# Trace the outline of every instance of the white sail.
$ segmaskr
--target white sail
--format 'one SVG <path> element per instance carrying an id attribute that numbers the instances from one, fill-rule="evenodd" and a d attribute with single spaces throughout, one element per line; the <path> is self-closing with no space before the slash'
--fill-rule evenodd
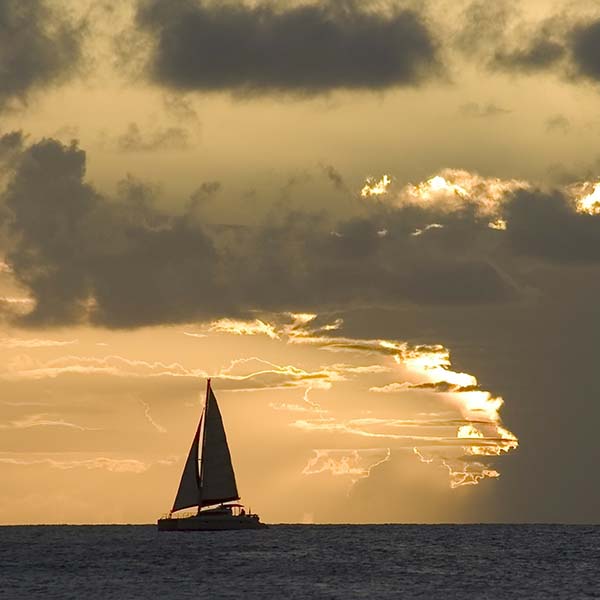
<path id="1" fill-rule="evenodd" d="M 200 493 L 202 506 L 239 499 L 231 458 L 222 419 L 216 399 L 209 384 L 207 392 L 207 397 L 204 418 L 204 428 L 200 480 Z"/>
<path id="2" fill-rule="evenodd" d="M 181 509 L 198 506 L 200 501 L 199 488 L 198 457 L 200 433 L 202 422 L 202 415 L 187 458 L 174 504 L 173 508 L 173 512 Z"/>

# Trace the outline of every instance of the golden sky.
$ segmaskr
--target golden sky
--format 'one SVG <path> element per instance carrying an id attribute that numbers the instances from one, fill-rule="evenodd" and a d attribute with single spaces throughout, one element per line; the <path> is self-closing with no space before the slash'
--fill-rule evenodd
<path id="1" fill-rule="evenodd" d="M 242 499 L 267 522 L 353 522 L 596 521 L 600 490 L 593 480 L 598 386 L 595 375 L 600 244 L 599 139 L 600 11 L 590 2 L 378 1 L 232 2 L 145 0 L 91 2 L 6 0 L 0 7 L 0 112 L 0 476 L 0 523 L 149 523 L 170 508 L 202 406 L 206 377 L 211 377 L 225 422 Z"/>

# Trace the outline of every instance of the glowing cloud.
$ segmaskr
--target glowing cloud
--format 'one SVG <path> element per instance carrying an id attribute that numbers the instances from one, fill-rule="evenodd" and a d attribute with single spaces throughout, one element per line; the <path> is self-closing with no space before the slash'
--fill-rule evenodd
<path id="1" fill-rule="evenodd" d="M 411 235 L 415 237 L 417 237 L 421 235 L 425 232 L 434 229 L 440 229 L 444 227 L 443 225 L 436 223 L 432 223 L 434 224 L 430 224 L 425 227 L 421 229 L 416 229 Z"/>
<path id="2" fill-rule="evenodd" d="M 360 195 L 364 198 L 372 196 L 379 196 L 387 193 L 388 189 L 392 182 L 391 177 L 387 175 L 383 175 L 381 179 L 377 181 L 376 179 L 370 177 L 366 179 L 365 185 L 361 190 Z"/>
<path id="3" fill-rule="evenodd" d="M 6 337 L 1 339 L 0 340 L 0 348 L 16 349 L 17 348 L 37 348 L 58 347 L 76 344 L 78 340 L 66 340 L 66 341 L 47 339 L 40 339 L 36 338 L 32 339 L 26 339 L 11 337 Z"/>
<path id="4" fill-rule="evenodd" d="M 503 231 L 507 229 L 507 223 L 506 219 L 498 218 L 488 223 L 488 227 L 491 229 Z"/>
<path id="5" fill-rule="evenodd" d="M 92 428 L 88 428 L 72 423 L 68 422 L 61 418 L 50 414 L 45 413 L 43 414 L 37 414 L 11 421 L 8 423 L 0 423 L 0 429 L 27 429 L 35 427 L 64 427 L 74 429 L 81 431 L 86 431 L 95 430 Z"/>
<path id="6" fill-rule="evenodd" d="M 198 380 L 211 376 L 216 389 L 227 391 L 296 390 L 302 395 L 291 401 L 269 402 L 270 409 L 290 415 L 289 425 L 304 436 L 313 449 L 324 443 L 348 450 L 318 449 L 302 471 L 306 475 L 328 473 L 335 477 L 346 476 L 352 481 L 366 477 L 382 462 L 392 460 L 392 451 L 412 451 L 424 461 L 442 467 L 449 476 L 451 486 L 473 485 L 483 480 L 500 476 L 495 464 L 504 454 L 519 447 L 517 437 L 504 426 L 500 414 L 504 399 L 481 389 L 474 374 L 453 370 L 449 350 L 440 344 L 412 345 L 400 340 L 352 338 L 337 334 L 344 327 L 341 319 L 327 321 L 313 313 L 294 314 L 283 313 L 248 321 L 219 320 L 199 327 L 198 336 L 232 335 L 266 336 L 262 343 L 279 357 L 282 344 L 303 346 L 297 349 L 311 365 L 268 360 L 259 356 L 237 358 L 209 373 L 180 364 L 136 360 L 113 354 L 101 358 L 70 355 L 44 362 L 22 354 L 5 363 L 0 377 L 10 380 L 36 380 L 69 375 L 142 379 L 165 378 L 187 378 Z M 50 414 L 39 414 L 5 423 L 3 427 L 20 428 L 43 426 L 83 427 Z M 154 420 L 147 401 L 138 400 L 146 420 L 158 433 L 165 433 L 165 428 Z M 361 448 L 365 443 L 385 446 L 374 451 Z"/>
<path id="7" fill-rule="evenodd" d="M 350 369 L 339 363 L 328 368 L 346 377 L 389 377 L 394 375 L 394 364 L 405 380 L 370 386 L 369 392 L 392 394 L 425 394 L 430 398 L 437 397 L 443 414 L 452 416 L 438 419 L 377 417 L 341 419 L 331 415 L 314 420 L 296 420 L 292 426 L 308 432 L 326 432 L 336 435 L 378 439 L 393 442 L 399 447 L 416 447 L 418 456 L 445 467 L 449 472 L 451 486 L 472 485 L 486 478 L 498 478 L 499 472 L 486 461 L 472 461 L 471 456 L 496 457 L 519 447 L 517 437 L 503 426 L 500 415 L 503 399 L 479 388 L 477 378 L 470 374 L 452 370 L 449 350 L 441 345 L 411 346 L 404 342 L 378 339 L 356 339 L 333 336 L 322 329 L 318 333 L 312 325 L 315 318 L 307 318 L 292 328 L 282 327 L 290 343 L 313 345 L 327 351 L 347 353 L 359 361 L 362 356 L 380 356 L 384 363 L 380 365 L 355 365 Z M 319 454 L 309 468 L 335 473 L 352 470 L 347 458 L 342 464 L 329 455 Z"/>
<path id="8" fill-rule="evenodd" d="M 314 449 L 314 455 L 308 462 L 302 471 L 303 475 L 313 475 L 328 472 L 337 477 L 348 477 L 353 483 L 358 480 L 369 476 L 372 469 L 390 459 L 391 453 L 390 448 L 377 448 L 375 449 Z"/>
<path id="9" fill-rule="evenodd" d="M 600 214 L 600 182 L 593 183 L 585 182 L 584 183 L 573 185 L 569 190 L 574 197 L 575 197 L 576 209 L 579 212 L 591 215 L 596 215 Z"/>
<path id="10" fill-rule="evenodd" d="M 263 334 L 273 339 L 277 339 L 278 335 L 275 331 L 274 326 L 257 319 L 253 321 L 248 321 L 228 319 L 221 319 L 211 323 L 209 327 L 210 331 L 221 333 L 229 333 L 239 335 L 252 335 Z"/>
<path id="11" fill-rule="evenodd" d="M 114 473 L 131 473 L 138 474 L 146 472 L 154 463 L 148 463 L 135 459 L 116 459 L 104 457 L 76 460 L 64 460 L 52 458 L 29 459 L 23 458 L 0 457 L 0 463 L 18 466 L 24 466 L 43 465 L 62 470 L 80 469 L 104 469 Z M 166 461 L 156 461 L 161 464 L 165 464 Z"/>
<path id="12" fill-rule="evenodd" d="M 508 195 L 519 189 L 526 189 L 531 186 L 525 181 L 484 177 L 464 170 L 450 169 L 445 169 L 421 183 L 406 185 L 397 192 L 386 196 L 386 202 L 399 207 L 414 204 L 421 206 L 432 205 L 437 211 L 454 212 L 459 210 L 466 205 L 473 205 L 480 216 L 492 218 L 494 223 L 501 223 L 501 209 Z M 363 195 L 363 197 L 372 196 L 371 192 Z"/>

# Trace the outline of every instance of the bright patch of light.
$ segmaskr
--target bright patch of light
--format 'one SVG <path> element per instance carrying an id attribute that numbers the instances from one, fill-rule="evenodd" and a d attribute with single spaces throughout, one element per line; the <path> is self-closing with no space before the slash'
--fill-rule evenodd
<path id="1" fill-rule="evenodd" d="M 239 335 L 252 335 L 263 334 L 273 339 L 278 339 L 279 337 L 273 325 L 257 319 L 253 321 L 246 321 L 230 319 L 220 319 L 210 324 L 210 331 L 221 333 L 229 333 Z"/>
<path id="2" fill-rule="evenodd" d="M 507 228 L 507 223 L 505 219 L 499 218 L 489 223 L 488 222 L 488 227 L 492 229 L 499 230 L 506 230 Z"/>
<path id="3" fill-rule="evenodd" d="M 444 228 L 444 225 L 436 223 L 428 224 L 425 228 L 421 229 L 416 229 L 411 235 L 416 237 L 421 235 L 425 232 L 432 229 L 440 229 Z"/>
<path id="4" fill-rule="evenodd" d="M 373 178 L 369 177 L 366 181 L 364 186 L 361 190 L 361 196 L 364 198 L 372 196 L 378 196 L 387 193 L 389 187 L 391 183 L 391 177 L 387 175 L 383 175 L 383 176 L 378 182 Z"/>
<path id="5" fill-rule="evenodd" d="M 592 191 L 577 200 L 577 208 L 578 212 L 586 213 L 592 215 L 600 214 L 600 181 L 592 185 Z M 589 188 L 589 184 L 584 184 L 582 191 L 587 191 Z"/>
<path id="6" fill-rule="evenodd" d="M 502 207 L 508 194 L 513 191 L 530 187 L 526 182 L 517 180 L 503 180 L 496 178 L 488 178 L 464 170 L 450 169 L 445 169 L 421 183 L 407 185 L 397 194 L 393 196 L 392 202 L 399 206 L 410 204 L 430 204 L 435 205 L 436 210 L 442 210 L 450 213 L 463 209 L 465 205 L 473 205 L 479 214 L 492 217 L 494 222 L 500 219 Z"/>

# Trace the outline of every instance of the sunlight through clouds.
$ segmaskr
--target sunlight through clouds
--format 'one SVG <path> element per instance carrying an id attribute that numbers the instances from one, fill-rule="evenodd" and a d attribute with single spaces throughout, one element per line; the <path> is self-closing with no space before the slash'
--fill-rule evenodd
<path id="1" fill-rule="evenodd" d="M 367 178 L 364 186 L 361 190 L 360 195 L 364 198 L 372 196 L 379 196 L 387 193 L 388 189 L 392 182 L 391 178 L 387 175 L 383 175 L 381 179 L 377 180 L 371 177 Z"/>
<path id="2" fill-rule="evenodd" d="M 385 194 L 385 203 L 398 208 L 411 205 L 428 206 L 442 212 L 451 212 L 456 211 L 467 205 L 472 205 L 481 216 L 500 218 L 503 204 L 510 193 L 531 187 L 528 182 L 514 179 L 510 180 L 483 176 L 466 170 L 448 168 L 419 183 L 406 185 L 397 190 L 391 188 L 392 180 L 387 174 L 378 182 L 369 179 L 360 194 L 365 198 Z M 432 224 L 428 228 L 441 226 L 438 224 Z"/>
<path id="3" fill-rule="evenodd" d="M 255 322 L 237 322 L 235 333 L 261 335 L 266 330 L 272 332 L 271 339 L 290 344 L 298 344 L 329 352 L 348 354 L 349 362 L 322 365 L 320 371 L 309 373 L 297 367 L 282 367 L 257 358 L 235 360 L 220 374 L 225 375 L 244 367 L 248 372 L 235 377 L 258 377 L 284 371 L 301 386 L 325 390 L 351 384 L 354 389 L 364 389 L 363 395 L 371 393 L 388 396 L 386 416 L 354 417 L 344 418 L 340 415 L 359 411 L 361 405 L 344 406 L 342 412 L 318 406 L 316 419 L 297 419 L 290 424 L 295 428 L 310 433 L 326 432 L 346 440 L 354 438 L 371 438 L 393 444 L 390 451 L 417 448 L 418 456 L 445 467 L 449 473 L 452 488 L 477 483 L 483 479 L 500 475 L 487 461 L 471 461 L 469 456 L 496 457 L 519 447 L 517 437 L 503 426 L 500 415 L 503 399 L 479 388 L 475 375 L 452 370 L 450 351 L 441 345 L 411 346 L 405 342 L 377 339 L 354 339 L 334 335 L 344 324 L 338 319 L 332 324 L 320 324 L 316 314 L 278 315 L 271 321 L 259 321 L 261 327 L 254 327 Z M 315 449 L 316 454 L 307 465 L 303 473 L 311 474 L 328 471 L 338 475 L 342 472 L 355 473 L 355 454 L 341 459 L 332 452 Z M 393 407 L 400 399 L 411 397 L 436 404 L 441 418 L 425 420 L 415 412 L 399 416 Z M 315 406 L 279 403 L 271 405 L 274 410 L 287 410 L 291 413 L 314 412 Z M 403 377 L 402 381 L 392 381 L 396 372 Z M 267 370 L 256 370 L 254 365 L 267 365 Z"/>
<path id="4" fill-rule="evenodd" d="M 570 191 L 575 199 L 577 210 L 579 212 L 591 215 L 596 215 L 600 214 L 600 182 L 593 183 L 589 182 L 582 183 L 571 186 Z"/>

